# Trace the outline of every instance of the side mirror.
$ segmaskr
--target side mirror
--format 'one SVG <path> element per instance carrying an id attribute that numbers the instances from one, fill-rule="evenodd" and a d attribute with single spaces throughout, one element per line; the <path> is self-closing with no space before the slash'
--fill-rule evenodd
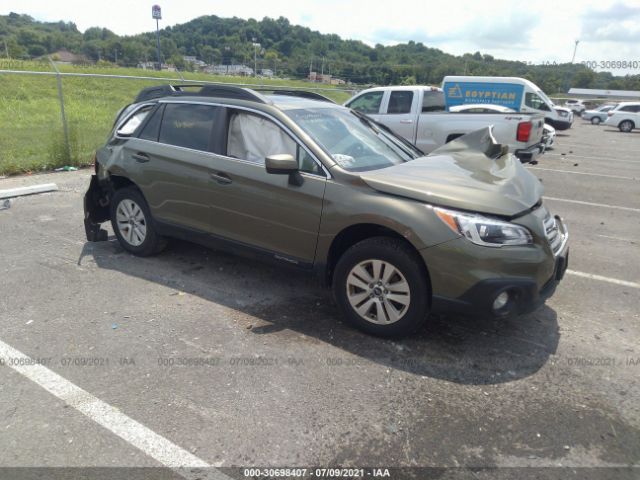
<path id="1" fill-rule="evenodd" d="M 276 155 L 271 155 L 266 157 L 265 162 L 266 172 L 272 174 L 289 174 L 297 172 L 299 169 L 297 160 L 291 154 L 278 154 Z"/>

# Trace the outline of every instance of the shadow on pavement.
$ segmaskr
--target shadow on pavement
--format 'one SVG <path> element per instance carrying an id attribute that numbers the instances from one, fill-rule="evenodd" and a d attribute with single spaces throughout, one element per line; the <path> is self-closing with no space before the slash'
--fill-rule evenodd
<path id="1" fill-rule="evenodd" d="M 394 341 L 372 337 L 355 330 L 342 322 L 328 290 L 321 287 L 307 274 L 256 262 L 221 252 L 210 250 L 187 242 L 173 241 L 165 252 L 156 257 L 140 258 L 126 253 L 114 239 L 107 242 L 85 243 L 78 264 L 88 257 L 93 258 L 99 268 L 111 270 L 192 294 L 248 315 L 247 325 L 252 324 L 251 332 L 256 335 L 271 335 L 288 330 L 328 343 L 362 359 L 362 364 L 372 361 L 390 368 L 462 384 L 496 384 L 520 379 L 536 373 L 556 350 L 560 338 L 555 310 L 545 306 L 533 314 L 509 320 L 495 320 L 432 316 L 424 329 L 415 336 Z M 354 366 L 359 363 L 348 356 L 344 359 Z"/>

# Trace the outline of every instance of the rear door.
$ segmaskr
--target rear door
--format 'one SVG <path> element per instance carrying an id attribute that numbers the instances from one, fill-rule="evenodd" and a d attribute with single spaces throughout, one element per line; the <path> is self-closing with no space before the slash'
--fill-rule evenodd
<path id="1" fill-rule="evenodd" d="M 164 223 L 199 231 L 209 232 L 211 228 L 212 179 L 210 175 L 214 170 L 214 126 L 225 125 L 224 108 L 208 105 L 175 102 L 162 104 L 142 129 L 137 138 L 130 139 L 123 152 L 129 159 L 128 175 L 141 189 L 155 219 Z"/>
<path id="2" fill-rule="evenodd" d="M 421 111 L 417 118 L 415 145 L 425 153 L 429 153 L 442 144 L 442 141 L 437 138 L 442 135 L 438 135 L 442 121 L 447 119 L 440 114 L 445 111 L 445 104 L 444 93 L 437 89 L 425 89 L 422 93 L 422 100 Z"/>
<path id="3" fill-rule="evenodd" d="M 418 92 L 410 90 L 390 90 L 383 106 L 383 117 L 379 120 L 387 126 L 398 135 L 403 137 L 414 144 L 415 141 L 417 117 L 416 112 L 418 112 L 418 104 L 420 100 Z"/>

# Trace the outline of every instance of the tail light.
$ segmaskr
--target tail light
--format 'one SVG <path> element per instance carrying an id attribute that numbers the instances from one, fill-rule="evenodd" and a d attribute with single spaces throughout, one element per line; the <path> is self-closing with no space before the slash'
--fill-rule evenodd
<path id="1" fill-rule="evenodd" d="M 519 122 L 517 130 L 517 136 L 516 138 L 518 142 L 528 142 L 532 128 L 532 124 L 531 120 L 526 122 Z"/>
<path id="2" fill-rule="evenodd" d="M 608 111 L 607 114 L 609 117 L 612 116 L 613 116 L 613 111 Z"/>

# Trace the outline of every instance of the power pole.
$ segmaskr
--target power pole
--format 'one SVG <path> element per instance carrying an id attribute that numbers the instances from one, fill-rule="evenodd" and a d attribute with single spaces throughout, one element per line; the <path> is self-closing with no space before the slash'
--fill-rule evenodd
<path id="1" fill-rule="evenodd" d="M 254 77 L 257 77 L 257 53 L 259 47 L 260 49 L 261 45 L 261 44 L 256 42 L 256 38 L 252 38 L 253 42 L 252 44 L 254 48 Z"/>
<path id="2" fill-rule="evenodd" d="M 10 59 L 8 48 L 6 41 L 6 39 L 3 39 L 4 43 L 5 51 L 7 60 L 8 59 Z"/>
<path id="3" fill-rule="evenodd" d="M 575 60 L 577 49 L 578 45 L 580 41 L 579 39 L 576 39 L 572 58 L 571 63 L 573 64 Z"/>

